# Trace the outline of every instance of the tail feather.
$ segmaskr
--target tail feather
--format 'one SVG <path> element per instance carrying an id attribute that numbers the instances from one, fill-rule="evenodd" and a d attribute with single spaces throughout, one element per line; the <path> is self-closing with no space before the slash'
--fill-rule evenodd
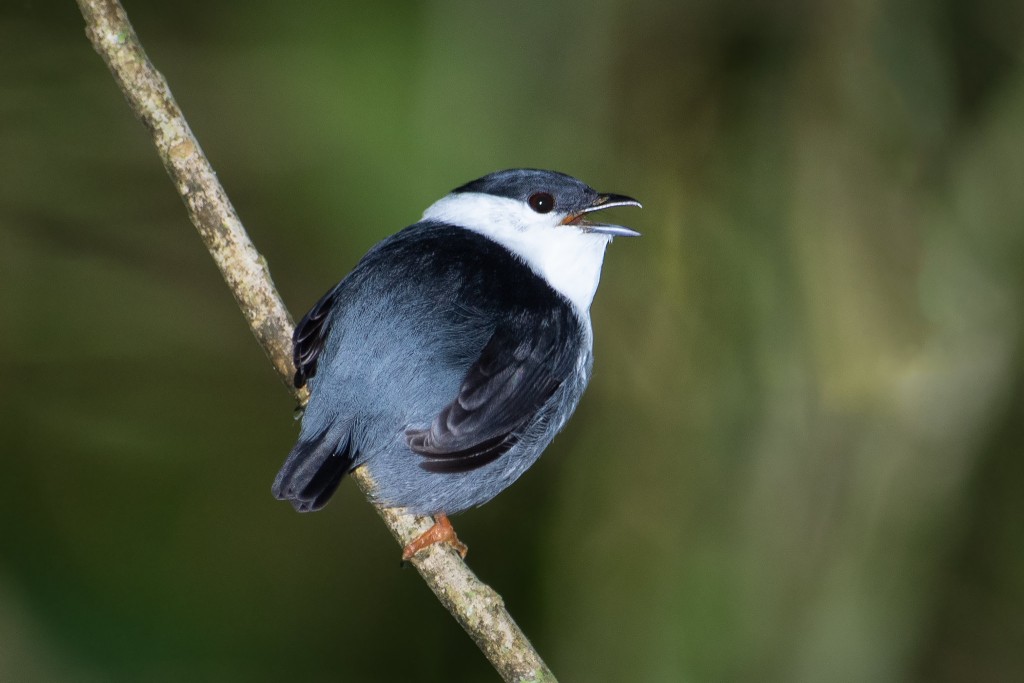
<path id="1" fill-rule="evenodd" d="M 291 451 L 275 480 L 272 489 L 273 495 L 280 500 L 288 500 L 298 512 L 317 511 L 326 504 L 353 463 L 349 435 L 340 440 L 330 434 L 330 430 L 326 430 L 312 439 L 299 441 Z"/>

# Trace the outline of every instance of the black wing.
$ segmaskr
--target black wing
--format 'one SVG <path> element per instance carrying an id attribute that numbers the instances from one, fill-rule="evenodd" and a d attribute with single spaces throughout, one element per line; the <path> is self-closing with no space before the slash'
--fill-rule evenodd
<path id="1" fill-rule="evenodd" d="M 454 401 L 442 409 L 428 429 L 408 430 L 406 436 L 410 449 L 426 458 L 422 468 L 435 472 L 456 472 L 472 470 L 490 463 L 514 446 L 526 426 L 573 371 L 580 352 L 579 323 L 567 305 L 558 305 L 547 310 L 521 312 L 512 322 L 499 325 L 474 364 L 470 367 Z"/>
<path id="2" fill-rule="evenodd" d="M 301 389 L 316 373 L 318 360 L 323 348 L 329 325 L 330 314 L 339 292 L 340 285 L 333 288 L 319 300 L 315 306 L 305 315 L 296 327 L 293 336 L 293 358 L 296 371 L 294 377 L 294 386 Z"/>

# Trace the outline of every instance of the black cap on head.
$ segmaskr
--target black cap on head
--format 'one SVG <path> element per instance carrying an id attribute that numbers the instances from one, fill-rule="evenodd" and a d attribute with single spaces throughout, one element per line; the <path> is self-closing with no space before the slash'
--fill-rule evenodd
<path id="1" fill-rule="evenodd" d="M 515 199 L 525 202 L 538 193 L 549 193 L 554 199 L 554 208 L 563 213 L 572 213 L 594 205 L 600 194 L 581 181 L 568 175 L 552 171 L 533 169 L 510 169 L 492 173 L 457 188 L 452 193 L 467 193 L 474 192 Z"/>

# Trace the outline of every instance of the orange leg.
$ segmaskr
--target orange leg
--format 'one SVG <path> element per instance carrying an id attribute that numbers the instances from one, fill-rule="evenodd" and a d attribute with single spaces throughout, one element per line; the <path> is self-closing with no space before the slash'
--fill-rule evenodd
<path id="1" fill-rule="evenodd" d="M 408 561 L 417 553 L 431 545 L 441 542 L 449 543 L 464 559 L 468 551 L 467 546 L 459 540 L 454 529 L 446 515 L 442 513 L 434 516 L 435 524 L 429 529 L 405 546 L 402 556 L 402 561 Z"/>

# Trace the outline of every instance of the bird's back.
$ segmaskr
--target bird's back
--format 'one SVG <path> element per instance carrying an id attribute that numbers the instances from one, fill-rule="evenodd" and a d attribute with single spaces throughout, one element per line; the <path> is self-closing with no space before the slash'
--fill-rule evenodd
<path id="1" fill-rule="evenodd" d="M 517 477 L 533 460 L 522 465 L 499 462 L 465 472 L 439 474 L 422 468 L 423 458 L 410 450 L 405 430 L 428 425 L 456 397 L 468 371 L 503 320 L 544 316 L 560 320 L 560 331 L 585 353 L 578 373 L 552 400 L 560 406 L 569 399 L 572 411 L 589 373 L 589 324 L 541 278 L 505 248 L 483 236 L 458 227 L 424 221 L 408 228 L 375 246 L 343 281 L 326 295 L 296 329 L 298 377 L 308 381 L 312 396 L 305 410 L 300 438 L 275 482 L 275 495 L 291 499 L 299 509 L 314 509 L 324 504 L 345 472 L 365 462 L 377 482 L 379 503 L 408 507 L 419 512 L 452 512 L 484 502 Z M 542 410 L 517 447 L 520 454 L 543 439 L 537 455 L 558 428 Z"/>

